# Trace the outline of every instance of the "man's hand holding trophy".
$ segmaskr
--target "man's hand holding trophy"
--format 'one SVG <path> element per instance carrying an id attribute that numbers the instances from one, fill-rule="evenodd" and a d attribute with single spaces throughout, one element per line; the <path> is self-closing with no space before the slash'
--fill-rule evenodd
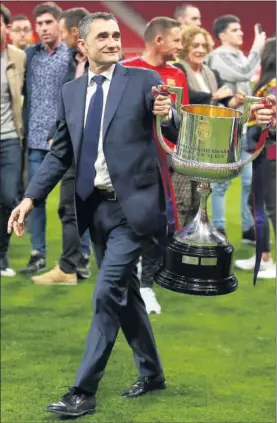
<path id="1" fill-rule="evenodd" d="M 172 157 L 172 165 L 175 171 L 199 182 L 198 189 L 200 196 L 200 207 L 193 221 L 187 226 L 176 232 L 166 248 L 162 267 L 155 273 L 155 281 L 161 286 L 173 291 L 196 295 L 219 295 L 231 293 L 237 289 L 238 282 L 233 272 L 233 258 L 234 248 L 226 238 L 210 224 L 207 212 L 207 199 L 211 192 L 211 182 L 223 182 L 237 177 L 241 172 L 244 166 L 256 158 L 261 152 L 265 143 L 265 138 L 248 160 L 242 161 L 241 156 L 241 142 L 242 128 L 254 113 L 257 123 L 265 130 L 269 124 L 276 123 L 275 111 L 276 99 L 273 95 L 263 99 L 254 97 L 246 96 L 242 113 L 234 109 L 220 107 L 209 105 L 181 105 L 182 89 L 177 87 L 167 87 L 161 86 L 153 92 L 155 96 L 153 112 L 156 116 L 156 128 L 159 141 L 162 146 Z M 179 135 L 175 151 L 171 150 L 164 140 L 161 129 L 163 118 L 162 107 L 169 108 L 169 102 L 161 105 L 162 97 L 168 95 L 168 100 L 170 92 L 177 95 L 176 108 L 180 118 L 179 129 Z"/>

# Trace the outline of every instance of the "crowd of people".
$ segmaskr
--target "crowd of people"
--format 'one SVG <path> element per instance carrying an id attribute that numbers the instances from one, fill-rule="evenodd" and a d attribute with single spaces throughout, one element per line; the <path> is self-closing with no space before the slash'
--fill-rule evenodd
<path id="1" fill-rule="evenodd" d="M 122 396 L 129 398 L 167 387 L 147 314 L 162 312 L 153 289 L 153 275 L 159 265 L 166 240 L 179 228 L 189 223 L 200 205 L 195 183 L 173 171 L 168 157 L 155 140 L 153 129 L 153 114 L 163 117 L 162 130 L 172 149 L 177 139 L 179 118 L 169 97 L 159 94 L 156 87 L 161 84 L 183 87 L 183 103 L 209 104 L 241 109 L 246 95 L 251 94 L 262 97 L 270 95 L 273 103 L 276 95 L 276 37 L 268 37 L 255 25 L 253 45 L 247 58 L 242 52 L 243 34 L 239 17 L 228 15 L 217 17 L 214 22 L 214 35 L 221 45 L 215 49 L 212 36 L 202 27 L 200 10 L 192 5 L 180 6 L 174 17 L 154 17 L 146 26 L 144 34 L 145 48 L 140 56 L 124 60 L 119 26 L 113 15 L 102 12 L 91 14 L 84 7 L 62 11 L 56 3 L 48 2 L 35 6 L 34 15 L 39 44 L 31 45 L 32 24 L 26 15 L 12 17 L 7 7 L 1 4 L 1 131 L 0 154 L 1 163 L 0 244 L 1 277 L 14 277 L 15 272 L 9 263 L 8 254 L 11 232 L 22 235 L 26 216 L 32 248 L 28 262 L 20 272 L 31 277 L 35 285 L 76 285 L 79 278 L 90 278 L 91 237 L 96 262 L 99 269 L 94 295 L 94 316 L 88 336 L 87 349 L 72 388 L 61 400 L 48 406 L 47 411 L 70 416 L 78 416 L 95 411 L 95 395 L 120 327 L 133 350 L 140 377 Z M 253 212 L 250 199 L 255 190 L 255 172 L 262 170 L 265 210 L 276 234 L 276 164 L 275 133 L 272 127 L 264 153 L 251 165 L 246 166 L 242 174 L 241 210 L 242 242 L 256 244 Z M 61 178 L 59 212 L 62 228 L 62 254 L 56 268 L 47 271 L 46 197 Z M 273 113 L 258 105 L 264 115 L 255 115 L 243 131 L 241 156 L 247 159 L 259 141 L 262 122 L 268 123 Z M 222 183 L 213 185 L 212 202 L 212 217 L 214 225 L 219 232 L 226 234 L 225 211 L 225 195 L 229 184 Z M 276 277 L 276 269 L 270 254 L 269 227 L 266 223 L 260 278 Z M 255 267 L 255 259 L 236 260 L 237 267 L 247 270 Z"/>
<path id="2" fill-rule="evenodd" d="M 63 84 L 87 72 L 88 62 L 78 47 L 78 23 L 90 12 L 82 7 L 63 11 L 55 3 L 42 3 L 33 10 L 39 44 L 31 45 L 33 31 L 30 19 L 23 15 L 12 17 L 5 5 L 1 6 L 1 202 L 2 223 L 0 239 L 1 276 L 11 277 L 16 274 L 8 260 L 9 237 L 5 230 L 7 220 L 13 205 L 23 195 L 27 180 L 31 180 L 48 152 L 54 135 L 59 93 Z M 214 20 L 214 37 L 219 40 L 220 46 L 214 50 L 214 38 L 202 27 L 200 10 L 192 5 L 180 5 L 176 10 L 174 18 L 160 17 L 152 19 L 145 28 L 145 49 L 141 55 L 122 62 L 126 66 L 142 67 L 157 71 L 165 84 L 183 87 L 183 103 L 206 104 L 242 109 L 245 95 L 252 94 L 270 65 L 272 80 L 268 92 L 274 94 L 276 90 L 274 62 L 275 58 L 274 48 L 275 38 L 266 39 L 266 34 L 256 25 L 254 29 L 254 41 L 248 56 L 243 54 L 243 33 L 239 18 L 228 14 Z M 53 270 L 40 274 L 47 269 L 46 206 L 44 200 L 36 206 L 29 217 L 28 226 L 32 249 L 26 266 L 19 271 L 30 276 L 35 284 L 60 284 L 75 285 L 79 279 L 90 278 L 90 238 L 87 230 L 80 240 L 76 223 L 74 200 L 75 172 L 74 164 L 61 180 L 59 213 L 62 226 L 62 254 L 58 264 Z M 167 172 L 163 172 L 169 200 L 172 206 L 171 231 L 187 225 L 195 215 L 199 204 L 196 183 L 173 171 L 169 164 Z M 141 292 L 149 312 L 160 313 L 161 309 L 153 290 L 153 274 L 158 262 L 159 248 L 154 244 L 144 251 L 138 264 L 141 281 Z M 252 179 L 252 165 L 250 162 L 242 171 L 241 209 L 242 243 L 255 244 L 254 220 L 250 194 Z M 225 206 L 226 193 L 230 182 L 214 184 L 211 198 L 213 223 L 217 230 L 226 235 Z M 269 226 L 267 221 L 264 250 L 259 278 L 275 277 L 275 264 L 271 258 L 269 246 Z M 248 139 L 254 131 L 245 126 L 242 143 L 242 160 L 250 156 Z M 249 270 L 254 268 L 255 259 L 254 255 L 249 260 L 236 260 L 236 264 L 240 269 Z M 274 198 L 270 195 L 271 201 L 266 205 L 272 221 Z M 15 58 L 16 82 L 12 75 L 13 69 L 9 63 Z M 9 90 L 18 96 L 9 105 Z M 18 97 L 23 98 L 22 109 L 22 119 Z M 261 67 L 261 58 L 263 51 L 265 56 Z"/>
<path id="3" fill-rule="evenodd" d="M 32 25 L 28 17 L 21 15 L 13 17 L 5 6 L 1 6 L 1 204 L 1 275 L 12 277 L 15 273 L 8 261 L 9 238 L 5 228 L 12 207 L 24 192 L 26 181 L 32 178 L 48 153 L 54 135 L 59 93 L 63 84 L 87 72 L 88 61 L 78 48 L 78 23 L 90 13 L 82 7 L 63 11 L 55 3 L 45 3 L 35 7 L 34 14 L 39 44 L 31 45 Z M 151 69 L 157 71 L 165 84 L 183 87 L 183 103 L 210 104 L 242 109 L 245 95 L 253 94 L 255 83 L 264 95 L 265 87 L 258 82 L 269 72 L 272 78 L 265 82 L 271 86 L 265 93 L 276 93 L 275 65 L 276 52 L 274 48 L 275 38 L 266 39 L 266 34 L 260 31 L 257 25 L 254 29 L 254 42 L 247 58 L 242 52 L 243 34 L 239 18 L 232 15 L 221 16 L 214 21 L 214 35 L 222 44 L 215 50 L 212 36 L 202 27 L 200 10 L 192 5 L 182 5 L 175 11 L 175 19 L 164 17 L 153 18 L 147 25 L 144 33 L 145 49 L 141 56 L 122 61 L 124 65 Z M 34 284 L 77 284 L 78 278 L 87 279 L 90 275 L 90 239 L 88 230 L 80 239 L 76 222 L 74 200 L 75 170 L 74 165 L 62 178 L 58 213 L 62 223 L 62 254 L 57 267 L 43 274 L 37 275 L 46 270 L 46 208 L 44 200 L 34 208 L 28 221 L 28 227 L 32 248 L 29 260 L 20 273 L 31 276 Z M 168 172 L 163 173 L 166 183 L 168 197 L 172 204 L 171 231 L 187 225 L 195 215 L 199 202 L 195 183 L 173 171 L 168 164 Z M 161 308 L 153 290 L 153 274 L 159 262 L 159 248 L 153 243 L 142 254 L 138 265 L 141 282 L 141 292 L 149 313 L 161 313 Z M 242 171 L 241 210 L 242 242 L 255 244 L 255 234 L 253 213 L 250 196 L 252 177 L 252 166 L 250 162 Z M 217 230 L 226 235 L 225 207 L 225 195 L 230 182 L 214 184 L 212 194 L 212 220 Z M 275 264 L 271 258 L 269 244 L 269 225 L 266 221 L 265 242 L 259 278 L 275 277 Z M 245 125 L 242 144 L 242 159 L 249 158 L 249 139 L 253 133 L 253 122 L 250 129 Z M 254 269 L 255 259 L 254 255 L 249 260 L 236 260 L 237 267 L 246 270 Z M 267 207 L 274 228 L 274 196 L 269 193 Z M 12 68 L 8 65 L 14 56 L 16 64 L 16 82 L 12 78 Z M 9 91 L 14 90 L 17 97 L 9 105 Z M 23 95 L 22 120 L 19 102 Z M 13 44 L 7 44 L 8 35 Z M 264 50 L 263 62 L 261 67 L 261 57 Z"/>

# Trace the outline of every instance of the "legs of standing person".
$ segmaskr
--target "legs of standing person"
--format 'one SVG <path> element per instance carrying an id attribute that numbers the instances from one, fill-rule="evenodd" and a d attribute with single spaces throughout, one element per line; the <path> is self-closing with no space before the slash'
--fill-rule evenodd
<path id="1" fill-rule="evenodd" d="M 90 266 L 90 260 L 91 244 L 89 231 L 87 230 L 82 236 L 80 240 L 81 244 L 81 257 L 77 267 L 77 272 L 78 278 L 82 279 L 86 279 L 90 277 L 91 273 Z"/>
<path id="2" fill-rule="evenodd" d="M 80 237 L 77 224 L 75 206 L 75 168 L 71 167 L 62 178 L 60 189 L 60 200 L 58 212 L 62 225 L 62 253 L 59 264 L 50 271 L 32 278 L 33 283 L 42 285 L 46 284 L 61 285 L 77 285 L 77 276 L 81 273 L 83 279 L 90 277 L 89 262 L 89 244 L 85 246 L 88 250 L 88 255 L 83 257 L 82 253 Z M 88 230 L 83 236 L 89 237 Z M 89 243 L 89 238 L 85 241 Z"/>
<path id="3" fill-rule="evenodd" d="M 272 224 L 274 232 L 275 238 L 276 240 L 276 161 L 274 160 L 266 160 L 265 169 L 264 168 L 265 174 L 266 187 L 265 194 L 265 203 L 269 218 Z"/>
<path id="4" fill-rule="evenodd" d="M 266 258 L 266 256 L 270 255 L 270 232 L 268 216 L 267 210 L 265 209 L 264 211 L 265 215 L 264 230 L 263 241 L 263 245 L 262 249 L 264 254 L 264 258 Z M 252 176 L 251 188 L 249 197 L 248 201 L 248 205 L 251 211 L 253 217 L 255 213 L 254 208 L 254 181 Z M 254 160 L 253 163 L 253 174 L 255 171 L 256 161 Z M 260 156 L 260 157 L 256 159 L 257 160 L 264 160 L 264 157 Z"/>
<path id="5" fill-rule="evenodd" d="M 63 272 L 67 274 L 76 274 L 76 268 L 81 256 L 81 249 L 80 238 L 77 225 L 75 207 L 75 170 L 71 167 L 62 178 L 60 189 L 60 200 L 58 212 L 62 225 L 62 254 L 60 260 L 60 267 Z"/>
<path id="6" fill-rule="evenodd" d="M 252 163 L 247 164 L 249 165 L 244 166 L 241 175 L 241 181 L 242 185 L 241 194 L 241 209 L 242 231 L 242 242 L 245 243 L 251 243 L 251 244 L 255 243 L 255 238 L 254 221 L 253 216 L 251 210 L 249 206 L 249 197 L 251 188 L 252 174 Z M 250 153 L 247 152 L 243 146 L 242 150 L 241 155 L 242 160 L 246 160 L 250 157 Z"/>
<path id="7" fill-rule="evenodd" d="M 63 246 L 63 252 L 60 261 L 60 269 L 67 274 L 75 274 L 75 276 L 82 277 L 83 280 L 90 276 L 89 263 L 90 248 L 89 231 L 86 231 L 83 235 L 81 241 L 76 220 L 75 201 L 75 168 L 72 166 L 64 176 L 61 184 L 60 197 L 59 214 L 62 224 Z"/>
<path id="8" fill-rule="evenodd" d="M 63 246 L 63 251 L 60 262 L 60 267 L 63 272 L 74 274 L 83 279 L 89 278 L 90 274 L 90 265 L 89 261 L 90 251 L 90 238 L 88 229 L 82 236 L 80 240 L 76 217 L 75 202 L 75 175 L 76 173 L 75 168 L 73 165 L 64 176 L 61 184 L 60 197 L 59 214 L 62 224 Z"/>
<path id="9" fill-rule="evenodd" d="M 155 272 L 158 268 L 161 262 L 161 249 L 159 245 L 155 243 L 155 239 L 150 239 L 145 245 L 142 251 L 140 261 L 138 265 L 141 266 L 140 277 L 140 293 L 142 297 L 146 307 L 147 313 L 150 314 L 152 313 L 159 314 L 161 313 L 161 307 L 156 298 L 155 292 L 153 290 L 154 280 L 154 276 Z"/>
<path id="10" fill-rule="evenodd" d="M 96 211 L 93 229 L 93 236 L 95 244 L 96 260 L 100 268 L 96 282 L 93 302 L 94 314 L 87 340 L 86 352 L 77 373 L 73 386 L 88 392 L 95 393 L 114 345 L 120 326 L 127 340 L 134 350 L 135 358 L 141 376 L 153 376 L 162 374 L 162 370 L 149 320 L 138 289 L 138 281 L 136 275 L 133 271 L 136 262 L 142 249 L 145 238 L 136 235 L 128 225 L 118 203 L 118 202 L 101 201 Z"/>
<path id="11" fill-rule="evenodd" d="M 276 160 L 267 160 L 265 157 L 264 168 L 264 175 L 265 201 L 265 205 L 268 215 L 270 221 L 271 221 L 274 233 L 275 243 L 276 243 Z M 268 261 L 268 265 L 266 269 L 261 269 L 258 274 L 258 277 L 262 279 L 276 279 L 276 265 L 270 256 Z M 268 236 L 269 240 L 270 238 L 269 234 Z"/>
<path id="12" fill-rule="evenodd" d="M 26 267 L 21 270 L 21 273 L 31 275 L 45 270 L 46 266 L 46 203 L 47 202 L 43 201 L 33 209 L 30 215 L 28 222 L 28 226 L 30 234 L 31 240 L 32 250 L 30 259 Z M 39 150 L 29 149 L 28 154 L 28 171 L 29 181 L 33 178 L 36 172 L 39 168 L 45 157 L 48 151 L 43 150 Z"/>
<path id="13" fill-rule="evenodd" d="M 264 230 L 262 250 L 263 252 L 260 266 L 260 270 L 258 274 L 258 278 L 265 277 L 265 278 L 270 277 L 275 269 L 275 265 L 273 262 L 270 251 L 270 233 L 268 215 L 266 207 L 264 211 L 265 215 Z M 263 185 L 265 196 L 265 205 L 266 203 L 267 193 L 271 192 L 271 191 L 274 186 L 270 186 L 269 178 L 271 175 L 271 171 L 266 159 L 263 154 L 253 161 L 253 174 L 255 173 L 257 164 L 258 162 L 262 162 L 263 170 L 263 179 L 259 182 Z M 235 261 L 235 265 L 242 270 L 253 270 L 255 265 L 256 258 L 255 254 L 248 259 L 241 259 Z M 254 215 L 255 211 L 253 207 L 254 203 L 254 181 L 252 177 L 251 189 L 248 202 L 248 206 L 252 211 L 252 215 Z M 274 192 L 271 198 L 274 199 Z M 276 187 L 276 181 L 275 183 L 275 189 Z M 275 200 L 276 198 L 276 192 L 275 194 Z"/>
<path id="14" fill-rule="evenodd" d="M 226 236 L 226 231 L 225 208 L 225 195 L 228 188 L 230 184 L 230 180 L 222 183 L 216 183 L 212 184 L 211 204 L 212 212 L 212 221 L 215 228 L 220 232 Z"/>
<path id="15" fill-rule="evenodd" d="M 15 272 L 10 267 L 7 255 L 9 246 L 10 236 L 7 232 L 7 225 L 10 214 L 15 205 L 18 196 L 18 192 L 20 177 L 20 171 L 21 147 L 18 139 L 12 139 L 8 140 L 1 140 L 0 145 L 0 224 L 0 256 L 1 276 L 14 276 Z"/>
<path id="16" fill-rule="evenodd" d="M 195 200 L 196 194 L 190 179 L 176 172 L 174 172 L 172 176 L 172 181 L 175 195 L 178 217 L 180 227 L 183 227 L 189 224 L 194 217 L 195 213 Z"/>
<path id="17" fill-rule="evenodd" d="M 249 196 L 251 187 L 252 173 L 252 164 L 250 163 L 243 168 L 241 178 L 242 183 L 241 198 L 241 213 L 243 238 L 243 242 L 248 242 L 255 243 L 254 224 L 253 217 L 250 209 L 248 203 Z M 212 194 L 211 198 L 212 214 L 212 218 L 213 224 L 217 230 L 221 232 L 226 235 L 225 205 L 225 198 L 226 192 L 230 184 L 230 180 L 222 183 L 214 183 L 212 186 Z M 248 159 L 249 155 L 243 148 L 242 153 L 242 160 Z"/>
<path id="18" fill-rule="evenodd" d="M 20 175 L 19 190 L 18 197 L 21 202 L 22 197 L 23 199 L 24 194 L 27 184 L 27 168 L 26 170 L 27 164 L 27 154 L 26 139 L 23 139 L 22 143 L 21 160 L 21 170 Z"/>

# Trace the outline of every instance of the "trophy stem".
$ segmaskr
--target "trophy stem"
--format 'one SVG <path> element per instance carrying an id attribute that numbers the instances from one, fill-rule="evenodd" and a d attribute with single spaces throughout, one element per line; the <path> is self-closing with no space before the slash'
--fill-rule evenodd
<path id="1" fill-rule="evenodd" d="M 208 198 L 212 191 L 210 183 L 206 182 L 202 182 L 198 185 L 197 190 L 200 195 L 200 203 L 199 212 L 201 216 L 201 221 L 206 223 L 210 222 L 209 221 L 207 210 L 207 204 Z"/>

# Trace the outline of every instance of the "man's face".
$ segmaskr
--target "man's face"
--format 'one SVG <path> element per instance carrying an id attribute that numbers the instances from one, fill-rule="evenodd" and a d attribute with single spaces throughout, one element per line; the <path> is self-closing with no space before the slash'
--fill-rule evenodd
<path id="1" fill-rule="evenodd" d="M 0 33 L 0 37 L 1 45 L 6 44 L 7 37 L 8 31 L 8 29 L 5 23 L 2 15 L 1 14 L 0 29 L 1 29 Z"/>
<path id="2" fill-rule="evenodd" d="M 188 7 L 186 11 L 186 14 L 181 18 L 182 22 L 180 23 L 184 24 L 201 27 L 202 22 L 201 21 L 201 16 L 200 11 L 198 8 L 194 7 Z"/>
<path id="3" fill-rule="evenodd" d="M 13 22 L 11 28 L 10 37 L 13 44 L 14 45 L 19 48 L 23 50 L 31 43 L 32 35 L 32 31 L 31 24 L 29 20 L 19 20 Z"/>
<path id="4" fill-rule="evenodd" d="M 163 57 L 166 62 L 169 61 L 176 60 L 177 56 L 179 52 L 182 48 L 181 41 L 181 32 L 179 27 L 175 27 L 175 28 L 170 29 L 165 36 L 160 36 L 159 48 L 159 52 Z M 159 37 L 156 38 L 159 39 Z"/>
<path id="5" fill-rule="evenodd" d="M 50 13 L 46 13 L 36 18 L 36 31 L 42 43 L 46 45 L 50 45 L 50 46 L 54 44 L 58 41 L 59 37 L 59 25 L 57 20 Z"/>
<path id="6" fill-rule="evenodd" d="M 59 28 L 60 36 L 61 40 L 65 42 L 68 48 L 76 48 L 77 46 L 77 37 L 75 36 L 74 35 L 72 30 L 68 30 L 65 23 L 65 19 L 63 17 L 59 22 Z M 78 29 L 76 28 L 75 28 L 76 30 Z"/>
<path id="7" fill-rule="evenodd" d="M 117 23 L 113 20 L 109 20 L 97 19 L 90 24 L 89 32 L 85 40 L 81 39 L 78 40 L 78 45 L 83 54 L 88 57 L 89 61 L 93 62 L 99 66 L 108 66 L 117 63 L 121 58 L 121 37 L 119 28 Z"/>
<path id="8" fill-rule="evenodd" d="M 243 32 L 242 32 L 240 23 L 230 23 L 224 32 L 219 35 L 221 41 L 226 43 L 233 47 L 240 47 L 243 43 Z"/>

